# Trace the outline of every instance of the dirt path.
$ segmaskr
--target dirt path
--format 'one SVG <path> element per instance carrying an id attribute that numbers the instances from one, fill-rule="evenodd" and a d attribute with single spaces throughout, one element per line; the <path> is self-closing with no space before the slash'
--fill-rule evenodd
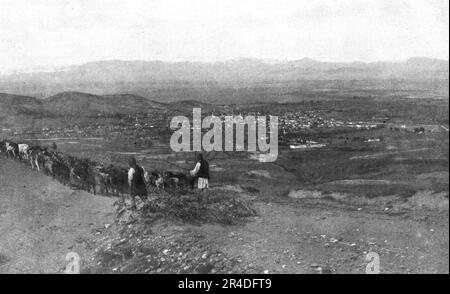
<path id="1" fill-rule="evenodd" d="M 379 254 L 380 273 L 449 273 L 449 242 L 448 211 L 409 211 L 396 215 L 352 208 L 345 206 L 311 203 L 291 202 L 286 204 L 268 203 L 257 203 L 259 216 L 243 226 L 230 226 L 206 225 L 195 229 L 201 231 L 210 241 L 219 245 L 226 254 L 239 258 L 244 263 L 251 266 L 265 269 L 270 273 L 365 273 L 368 262 L 365 258 L 370 251 Z"/>
<path id="2" fill-rule="evenodd" d="M 0 273 L 56 273 L 63 272 L 67 263 L 65 259 L 68 252 L 76 252 L 80 257 L 80 265 L 86 264 L 93 254 L 93 240 L 97 231 L 113 221 L 113 199 L 92 195 L 83 191 L 73 191 L 48 177 L 31 170 L 24 164 L 12 161 L 1 156 L 0 163 Z"/>

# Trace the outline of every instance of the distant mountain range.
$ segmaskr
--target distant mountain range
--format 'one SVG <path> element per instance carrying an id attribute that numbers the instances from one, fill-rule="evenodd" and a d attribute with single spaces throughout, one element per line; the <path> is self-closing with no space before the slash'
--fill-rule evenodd
<path id="1" fill-rule="evenodd" d="M 194 99 L 199 95 L 206 101 L 210 93 L 204 89 L 221 88 L 283 86 L 290 85 L 301 82 L 320 81 L 380 81 L 395 80 L 418 81 L 436 81 L 449 80 L 449 61 L 418 57 L 399 62 L 381 62 L 365 63 L 361 62 L 343 63 L 321 62 L 307 58 L 293 61 L 269 61 L 254 59 L 241 59 L 215 63 L 192 62 L 132 61 L 98 61 L 70 67 L 53 72 L 19 73 L 0 77 L 0 92 L 28 95 L 44 98 L 65 91 L 87 92 L 101 95 L 119 93 L 130 93 L 144 96 L 151 99 L 161 101 L 167 101 L 167 92 L 163 92 L 169 89 L 170 97 L 176 96 L 175 100 L 185 100 L 179 95 L 189 95 L 184 99 Z M 200 92 L 192 89 L 202 89 Z"/>

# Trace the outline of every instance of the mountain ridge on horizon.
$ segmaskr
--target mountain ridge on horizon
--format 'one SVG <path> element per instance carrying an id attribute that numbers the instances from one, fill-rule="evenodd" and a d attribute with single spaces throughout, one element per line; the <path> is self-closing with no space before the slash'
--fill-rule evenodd
<path id="1" fill-rule="evenodd" d="M 439 62 L 448 63 L 450 60 L 440 58 L 420 56 L 415 56 L 404 59 L 392 60 L 364 61 L 360 60 L 348 61 L 324 61 L 308 57 L 304 57 L 299 59 L 288 59 L 266 58 L 242 57 L 232 58 L 224 60 L 211 61 L 189 60 L 180 60 L 174 61 L 154 59 L 152 60 L 134 59 L 109 59 L 88 61 L 70 65 L 38 66 L 27 69 L 16 69 L 12 70 L 8 73 L 0 73 L 0 78 L 17 75 L 28 74 L 34 74 L 67 71 L 76 68 L 96 64 L 119 63 L 143 63 L 148 64 L 152 63 L 167 64 L 202 64 L 207 65 L 233 63 L 246 62 L 251 62 L 267 64 L 305 63 L 314 64 L 359 65 L 392 64 L 408 63 L 420 61 L 421 62 Z M 48 68 L 45 70 L 42 68 Z"/>
<path id="2" fill-rule="evenodd" d="M 399 89 L 418 88 L 434 89 L 434 87 L 443 88 L 448 94 L 449 62 L 444 60 L 420 57 L 415 57 L 399 62 L 383 62 L 365 63 L 361 62 L 343 63 L 322 62 L 307 58 L 294 61 L 271 62 L 254 59 L 242 59 L 210 63 L 194 62 L 132 61 L 121 60 L 92 62 L 74 66 L 64 71 L 46 72 L 0 76 L 0 92 L 45 98 L 63 92 L 83 92 L 98 95 L 125 93 L 143 96 L 156 101 L 162 102 L 189 99 L 196 99 L 204 101 L 221 101 L 234 95 L 233 89 L 267 88 L 280 89 L 291 91 L 332 88 L 336 90 L 355 89 Z M 259 100 L 264 93 L 257 91 L 245 93 L 243 102 Z M 366 81 L 372 81 L 366 86 Z"/>

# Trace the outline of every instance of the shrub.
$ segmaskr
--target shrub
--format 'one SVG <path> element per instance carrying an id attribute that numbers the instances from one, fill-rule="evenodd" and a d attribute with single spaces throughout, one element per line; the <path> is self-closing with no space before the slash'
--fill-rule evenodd
<path id="1" fill-rule="evenodd" d="M 194 223 L 201 223 L 212 222 L 224 224 L 235 224 L 248 217 L 255 216 L 256 212 L 248 201 L 239 198 L 235 193 L 228 191 L 211 190 L 203 192 L 186 194 L 187 195 L 172 195 L 162 194 L 152 195 L 146 202 L 141 210 L 142 217 L 147 220 L 154 221 L 162 217 Z"/>

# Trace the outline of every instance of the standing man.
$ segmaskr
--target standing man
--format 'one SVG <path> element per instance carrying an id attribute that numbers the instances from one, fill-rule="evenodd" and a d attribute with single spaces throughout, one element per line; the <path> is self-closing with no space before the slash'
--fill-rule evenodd
<path id="1" fill-rule="evenodd" d="M 191 175 L 197 177 L 198 179 L 198 189 L 204 191 L 204 190 L 209 188 L 209 166 L 208 162 L 204 159 L 201 153 L 199 153 L 197 157 L 197 161 L 196 165 L 194 169 L 190 171 Z"/>
<path id="2" fill-rule="evenodd" d="M 147 191 L 145 183 L 144 176 L 145 172 L 143 168 L 136 163 L 136 159 L 132 156 L 129 161 L 128 181 L 130 194 L 132 203 L 132 209 L 136 209 L 135 197 L 138 196 L 142 198 L 147 196 Z"/>

